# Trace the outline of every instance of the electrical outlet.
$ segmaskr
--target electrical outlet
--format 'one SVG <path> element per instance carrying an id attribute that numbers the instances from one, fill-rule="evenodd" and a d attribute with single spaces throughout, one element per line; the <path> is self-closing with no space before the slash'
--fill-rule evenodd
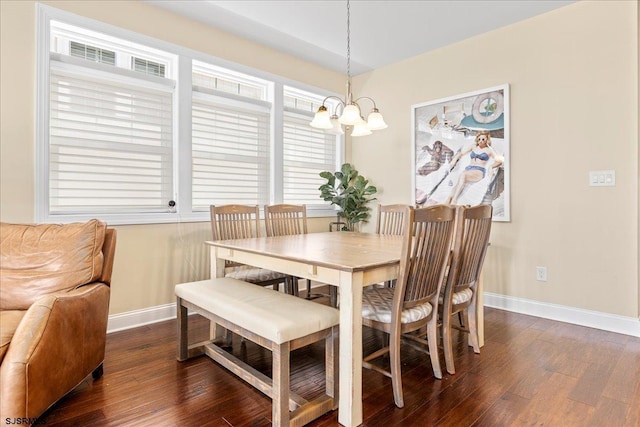
<path id="1" fill-rule="evenodd" d="M 538 281 L 542 281 L 546 282 L 547 280 L 547 268 L 538 266 L 537 268 L 536 266 L 536 280 Z"/>

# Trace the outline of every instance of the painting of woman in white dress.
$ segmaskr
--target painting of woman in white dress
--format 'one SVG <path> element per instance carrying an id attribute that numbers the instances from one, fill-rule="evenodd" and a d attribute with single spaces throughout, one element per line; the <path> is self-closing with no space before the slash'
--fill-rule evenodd
<path id="1" fill-rule="evenodd" d="M 415 204 L 424 206 L 443 203 L 459 205 L 493 204 L 493 219 L 499 221 L 509 221 L 509 173 L 508 84 L 467 94 L 413 106 L 414 150 L 415 167 L 414 176 Z"/>

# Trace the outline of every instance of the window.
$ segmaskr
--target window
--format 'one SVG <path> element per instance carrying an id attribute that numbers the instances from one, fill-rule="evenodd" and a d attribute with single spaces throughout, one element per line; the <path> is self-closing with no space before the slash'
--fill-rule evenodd
<path id="1" fill-rule="evenodd" d="M 204 86 L 194 85 L 192 103 L 192 206 L 194 211 L 208 211 L 210 204 L 268 204 L 270 183 L 270 121 L 271 103 L 266 100 L 268 83 L 238 73 L 234 75 L 207 64 L 193 61 L 193 81 L 208 85 Z"/>
<path id="2" fill-rule="evenodd" d="M 151 61 L 135 57 L 131 59 L 133 60 L 132 69 L 136 71 L 144 73 L 161 77 L 165 77 L 165 65 L 161 64 Z"/>
<path id="3" fill-rule="evenodd" d="M 41 222 L 64 222 L 99 217 L 113 224 L 172 222 L 179 220 L 209 221 L 209 204 L 229 204 L 306 203 L 311 215 L 333 215 L 333 208 L 319 198 L 320 171 L 336 169 L 342 160 L 342 140 L 312 128 L 307 124 L 324 98 L 318 90 L 186 49 L 62 12 L 47 6 L 38 5 L 43 44 L 39 44 L 38 59 L 39 96 L 37 159 L 37 220 Z"/>
<path id="4" fill-rule="evenodd" d="M 336 154 L 335 136 L 326 134 L 321 130 L 313 128 L 308 125 L 323 100 L 316 95 L 299 91 L 285 86 L 284 93 L 285 103 L 283 125 L 283 203 L 317 205 L 318 187 L 325 182 L 318 174 L 323 171 L 334 171 Z"/>
<path id="5" fill-rule="evenodd" d="M 92 61 L 113 65 L 115 65 L 115 52 L 109 50 L 103 49 L 77 42 L 71 41 L 69 46 L 70 48 L 70 55 Z"/>
<path id="6" fill-rule="evenodd" d="M 58 40 L 50 54 L 49 84 L 48 211 L 50 215 L 80 214 L 95 215 L 110 213 L 164 212 L 173 196 L 173 98 L 175 83 L 170 79 L 150 79 L 141 73 L 133 73 L 118 66 L 115 57 L 127 54 L 119 50 L 89 45 L 100 35 L 91 32 L 69 31 L 70 27 L 54 21 L 51 25 L 52 38 Z M 60 47 L 69 45 L 69 51 Z M 172 60 L 167 53 L 167 62 Z"/>

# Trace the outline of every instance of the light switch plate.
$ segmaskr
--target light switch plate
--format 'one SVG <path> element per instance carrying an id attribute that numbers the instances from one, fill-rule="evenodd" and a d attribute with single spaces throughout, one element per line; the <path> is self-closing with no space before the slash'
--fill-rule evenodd
<path id="1" fill-rule="evenodd" d="M 589 171 L 589 186 L 615 186 L 615 180 L 616 182 L 615 174 L 615 170 L 602 170 L 598 171 Z"/>

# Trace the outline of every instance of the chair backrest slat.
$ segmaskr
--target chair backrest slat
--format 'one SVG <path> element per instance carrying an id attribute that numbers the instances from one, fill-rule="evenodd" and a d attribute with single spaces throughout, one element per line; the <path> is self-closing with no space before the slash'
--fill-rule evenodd
<path id="1" fill-rule="evenodd" d="M 265 227 L 267 236 L 281 236 L 288 235 L 307 234 L 306 205 L 278 204 L 280 205 L 265 205 Z"/>
<path id="2" fill-rule="evenodd" d="M 218 206 L 212 205 L 210 207 L 212 233 L 214 241 L 221 240 L 237 239 L 259 237 L 260 233 L 259 220 L 259 207 L 257 206 L 231 204 Z M 237 265 L 237 263 L 226 260 L 225 265 L 229 266 Z"/>
<path id="3" fill-rule="evenodd" d="M 407 207 L 405 213 L 403 249 L 401 260 L 399 278 L 396 287 L 400 287 L 397 298 L 402 298 L 401 304 L 403 308 L 407 308 L 435 300 L 440 289 L 449 257 L 452 237 L 455 221 L 455 208 L 443 205 L 438 205 L 416 209 Z"/>
<path id="4" fill-rule="evenodd" d="M 460 207 L 458 214 L 458 233 L 454 247 L 452 261 L 452 271 L 449 279 L 453 281 L 454 292 L 458 292 L 472 286 L 478 281 L 488 246 L 492 221 L 492 208 L 489 204 L 472 207 Z"/>
<path id="5" fill-rule="evenodd" d="M 409 205 L 401 204 L 395 204 L 391 205 L 378 205 L 377 221 L 376 226 L 376 234 L 393 235 L 402 235 L 404 230 L 405 216 L 406 209 Z"/>
<path id="6" fill-rule="evenodd" d="M 259 228 L 258 224 L 259 218 L 259 206 L 237 205 L 224 205 L 220 206 L 210 205 L 213 240 L 223 240 L 259 237 Z"/>

